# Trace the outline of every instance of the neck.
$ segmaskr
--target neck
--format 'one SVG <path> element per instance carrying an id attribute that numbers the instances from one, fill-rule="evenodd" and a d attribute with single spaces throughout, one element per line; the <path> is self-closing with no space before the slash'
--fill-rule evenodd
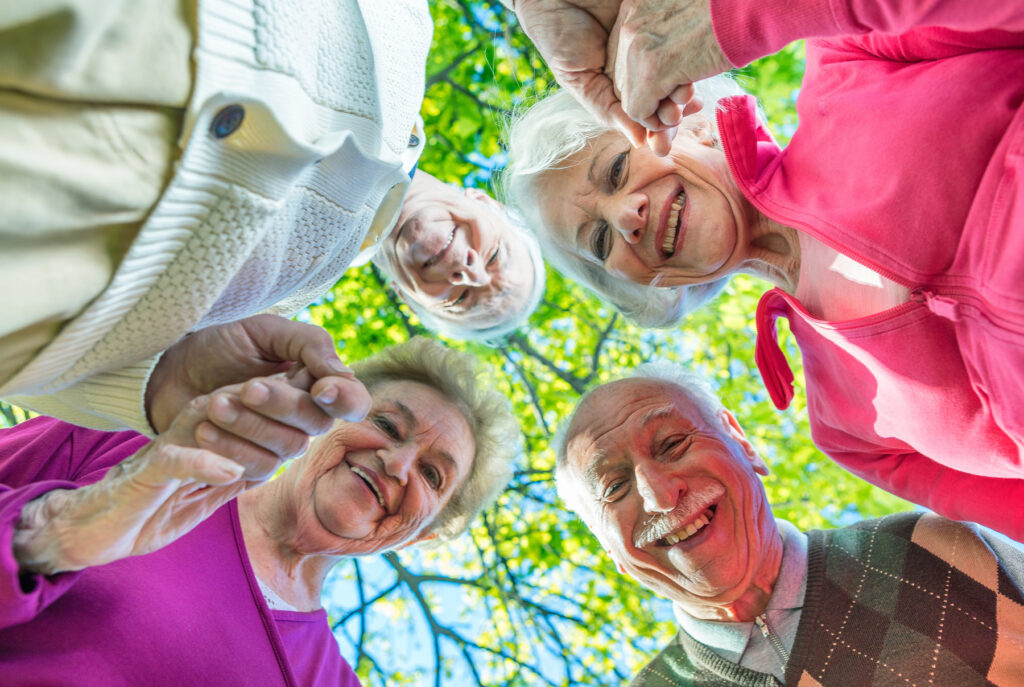
<path id="1" fill-rule="evenodd" d="M 753 209 L 758 214 L 752 224 L 753 229 L 749 245 L 749 254 L 739 270 L 763 279 L 791 294 L 795 293 L 798 283 L 801 260 L 798 230 L 779 224 Z"/>
<path id="2" fill-rule="evenodd" d="M 338 557 L 301 553 L 294 514 L 285 496 L 288 491 L 287 474 L 246 492 L 238 497 L 239 518 L 249 559 L 256 576 L 284 600 L 301 611 L 319 610 L 324 579 Z"/>
<path id="3" fill-rule="evenodd" d="M 690 600 L 674 602 L 677 607 L 692 617 L 700 619 L 733 622 L 751 622 L 766 610 L 780 572 L 783 552 L 783 543 L 780 534 L 776 531 L 774 537 L 765 553 L 763 564 L 750 581 L 742 593 L 726 602 L 712 601 L 702 603 Z"/>

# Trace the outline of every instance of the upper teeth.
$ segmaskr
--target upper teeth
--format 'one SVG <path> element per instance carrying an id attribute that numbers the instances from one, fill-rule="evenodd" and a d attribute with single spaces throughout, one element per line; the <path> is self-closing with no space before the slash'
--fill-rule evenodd
<path id="1" fill-rule="evenodd" d="M 686 202 L 685 194 L 685 190 L 682 190 L 671 205 L 667 225 L 666 232 L 663 241 L 662 249 L 663 253 L 670 255 L 673 251 L 676 239 L 680 213 Z"/>
<path id="2" fill-rule="evenodd" d="M 447 241 L 442 248 L 424 263 L 424 268 L 436 263 L 447 248 L 454 240 L 455 227 L 453 227 Z"/>
<path id="3" fill-rule="evenodd" d="M 710 511 L 705 511 L 695 520 L 677 532 L 666 535 L 663 539 L 670 545 L 686 540 L 702 529 L 709 523 L 711 516 Z"/>
<path id="4" fill-rule="evenodd" d="M 375 482 L 364 470 L 357 466 L 352 466 L 352 472 L 356 474 L 363 479 L 374 493 L 378 501 L 382 508 L 386 508 L 383 496 L 380 491 Z"/>

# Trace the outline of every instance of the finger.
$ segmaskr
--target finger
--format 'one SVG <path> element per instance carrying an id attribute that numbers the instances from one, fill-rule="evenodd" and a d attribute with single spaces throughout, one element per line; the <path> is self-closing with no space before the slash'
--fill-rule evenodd
<path id="1" fill-rule="evenodd" d="M 666 130 L 649 132 L 647 143 L 656 156 L 662 157 L 666 156 L 671 150 L 672 144 L 677 128 L 674 127 Z"/>
<path id="2" fill-rule="evenodd" d="M 279 454 L 240 437 L 209 422 L 203 422 L 196 428 L 195 437 L 196 441 L 202 449 L 222 457 L 237 466 L 245 480 L 255 481 L 264 480 L 273 474 L 282 465 L 283 460 Z"/>
<path id="3" fill-rule="evenodd" d="M 242 386 L 237 400 L 245 407 L 265 418 L 269 418 L 300 431 L 307 435 L 317 435 L 328 431 L 333 424 L 334 419 L 329 410 L 322 407 L 313 399 L 312 392 L 313 386 L 310 379 L 302 378 L 309 373 L 304 373 L 293 379 L 260 378 L 251 380 Z M 341 379 L 362 388 L 361 383 L 347 378 L 328 377 L 324 379 Z"/>
<path id="4" fill-rule="evenodd" d="M 670 99 L 664 99 L 659 104 L 656 114 L 661 124 L 668 127 L 677 127 L 682 118 L 682 109 L 677 103 Z"/>
<path id="5" fill-rule="evenodd" d="M 241 478 L 244 472 L 244 467 L 231 459 L 219 454 L 202 448 L 186 447 L 170 443 L 166 443 L 155 448 L 154 452 L 147 457 L 148 465 L 133 478 L 146 486 L 163 486 L 170 479 L 198 482 L 218 486 L 232 483 Z"/>
<path id="6" fill-rule="evenodd" d="M 313 385 L 310 392 L 318 405 L 328 413 L 331 417 L 351 422 L 357 422 L 365 418 L 371 407 L 372 400 L 366 387 L 357 379 L 340 376 L 329 376 L 317 380 Z"/>
<path id="7" fill-rule="evenodd" d="M 620 129 L 630 142 L 636 147 L 642 146 L 646 138 L 646 132 L 643 126 L 629 118 L 623 110 L 611 79 L 605 74 L 596 71 L 563 76 L 563 85 L 596 117 L 603 123 Z"/>
<path id="8" fill-rule="evenodd" d="M 312 401 L 308 393 L 290 386 L 282 381 L 275 383 L 270 380 L 256 380 L 246 384 L 239 397 L 229 394 L 215 393 L 208 410 L 208 420 L 218 427 L 240 438 L 265 448 L 282 458 L 293 457 L 302 451 L 309 436 L 323 433 L 330 429 L 333 419 Z"/>
<path id="9" fill-rule="evenodd" d="M 324 329 L 318 326 L 267 315 L 242 321 L 251 325 L 247 329 L 251 338 L 266 358 L 302 363 L 315 378 L 331 375 L 342 375 L 353 376 L 351 371 L 338 357 L 332 338 Z"/>

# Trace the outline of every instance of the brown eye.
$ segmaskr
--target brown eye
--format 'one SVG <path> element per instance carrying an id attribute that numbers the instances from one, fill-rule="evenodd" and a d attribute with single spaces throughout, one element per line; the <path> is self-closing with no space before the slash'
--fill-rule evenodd
<path id="1" fill-rule="evenodd" d="M 442 480 L 440 472 L 433 466 L 425 463 L 422 472 L 425 478 L 432 488 L 436 490 L 440 488 Z"/>
<path id="2" fill-rule="evenodd" d="M 612 189 L 618 188 L 622 180 L 622 177 L 628 152 L 624 152 L 615 157 L 609 169 L 608 179 Z"/>
<path id="3" fill-rule="evenodd" d="M 599 261 L 604 262 L 607 258 L 610 252 L 611 242 L 609 228 L 607 223 L 601 222 L 591 234 L 591 248 L 594 255 Z"/>

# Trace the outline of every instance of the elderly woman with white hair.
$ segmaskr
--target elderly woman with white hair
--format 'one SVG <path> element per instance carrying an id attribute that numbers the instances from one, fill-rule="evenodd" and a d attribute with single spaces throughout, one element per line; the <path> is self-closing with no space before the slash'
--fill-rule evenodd
<path id="1" fill-rule="evenodd" d="M 472 358 L 425 339 L 414 339 L 352 366 L 373 400 L 366 419 L 358 422 L 339 421 L 275 479 L 244 491 L 241 466 L 228 458 L 190 449 L 188 440 L 203 421 L 202 404 L 190 404 L 155 442 L 131 433 L 108 434 L 41 417 L 0 432 L 0 535 L 5 543 L 0 558 L 0 664 L 5 683 L 108 685 L 358 685 L 354 672 L 340 656 L 319 598 L 329 568 L 344 557 L 367 555 L 433 539 L 445 541 L 459 535 L 509 478 L 519 432 L 503 396 L 487 388 Z M 290 383 L 280 378 L 254 380 L 267 389 L 264 417 L 287 404 Z M 237 436 L 260 441 L 257 415 L 240 410 Z M 245 390 L 220 391 L 236 400 Z"/>
<path id="2" fill-rule="evenodd" d="M 919 3 L 863 2 L 888 14 L 866 13 L 861 5 L 829 10 L 862 14 L 807 32 L 807 70 L 797 103 L 800 125 L 787 148 L 777 146 L 750 96 L 721 97 L 735 89 L 720 77 L 696 84 L 705 112 L 684 117 L 667 158 L 636 147 L 562 92 L 542 101 L 511 125 L 506 194 L 537 232 L 548 260 L 643 325 L 669 326 L 712 297 L 733 273 L 757 275 L 775 287 L 764 295 L 757 310 L 757 362 L 771 398 L 782 409 L 792 400 L 792 373 L 776 341 L 775 319 L 785 316 L 803 353 L 811 425 L 816 444 L 838 462 L 866 480 L 952 518 L 976 521 L 1024 539 L 1024 510 L 1002 507 L 1003 498 L 1024 476 L 1024 242 L 1021 153 L 1024 149 L 1024 33 L 1020 10 L 988 14 L 974 3 L 944 3 L 942 28 L 929 27 Z M 757 42 L 757 32 L 724 33 L 731 16 L 712 3 L 716 37 Z M 749 9 L 765 22 L 780 20 L 770 7 Z"/>

